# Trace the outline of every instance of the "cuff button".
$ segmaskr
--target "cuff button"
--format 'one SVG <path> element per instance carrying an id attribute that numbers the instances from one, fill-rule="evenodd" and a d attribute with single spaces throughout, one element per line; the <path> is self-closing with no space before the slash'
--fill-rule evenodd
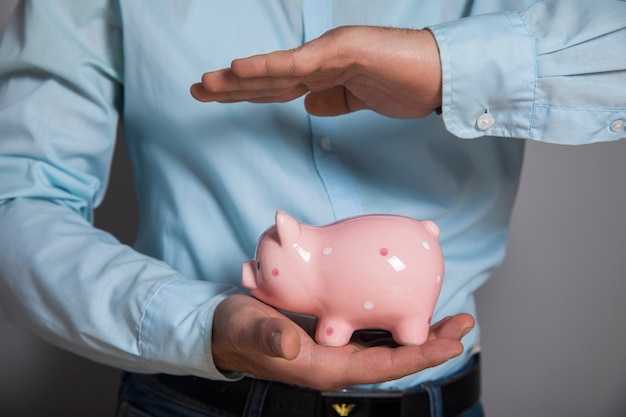
<path id="1" fill-rule="evenodd" d="M 616 120 L 612 122 L 610 126 L 610 130 L 615 133 L 618 133 L 625 129 L 625 121 L 623 120 Z"/>
<path id="2" fill-rule="evenodd" d="M 479 130 L 485 131 L 489 129 L 495 124 L 495 120 L 493 116 L 489 113 L 485 113 L 483 114 L 477 118 L 476 123 L 477 126 Z"/>

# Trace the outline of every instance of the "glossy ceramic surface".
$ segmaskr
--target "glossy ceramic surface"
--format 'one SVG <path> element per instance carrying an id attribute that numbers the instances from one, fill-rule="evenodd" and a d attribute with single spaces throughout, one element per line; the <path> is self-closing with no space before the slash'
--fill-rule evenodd
<path id="1" fill-rule="evenodd" d="M 367 215 L 349 218 L 325 226 L 313 226 L 300 223 L 281 210 L 276 215 L 276 223 L 261 236 L 254 260 L 244 263 L 242 270 L 242 284 L 255 297 L 279 309 L 318 317 L 315 339 L 318 343 L 331 346 L 340 346 L 348 343 L 354 331 L 362 329 L 377 329 L 390 331 L 396 343 L 418 345 L 426 341 L 432 316 L 443 281 L 444 262 L 439 240 L 439 228 L 434 222 L 393 215 Z"/>

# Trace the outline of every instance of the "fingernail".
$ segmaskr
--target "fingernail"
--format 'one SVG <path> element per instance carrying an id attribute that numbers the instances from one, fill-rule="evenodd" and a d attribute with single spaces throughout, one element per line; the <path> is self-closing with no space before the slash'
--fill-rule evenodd
<path id="1" fill-rule="evenodd" d="M 274 354 L 278 357 L 282 357 L 284 356 L 282 351 L 281 344 L 281 333 L 277 331 L 276 331 L 272 333 L 271 340 L 272 348 L 274 352 Z"/>

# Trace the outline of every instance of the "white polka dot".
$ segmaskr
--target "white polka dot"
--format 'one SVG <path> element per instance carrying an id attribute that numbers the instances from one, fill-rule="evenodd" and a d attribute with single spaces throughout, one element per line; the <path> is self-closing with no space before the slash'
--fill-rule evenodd
<path id="1" fill-rule="evenodd" d="M 323 255 L 330 255 L 333 251 L 332 247 L 324 247 L 322 251 Z"/>
<path id="2" fill-rule="evenodd" d="M 371 301 L 367 301 L 363 303 L 363 308 L 366 310 L 372 310 L 374 307 L 374 303 Z"/>
<path id="3" fill-rule="evenodd" d="M 428 250 L 430 249 L 430 245 L 427 241 L 423 241 L 422 244 L 425 249 Z"/>
<path id="4" fill-rule="evenodd" d="M 441 275 L 437 275 L 436 280 L 437 283 L 441 283 Z"/>

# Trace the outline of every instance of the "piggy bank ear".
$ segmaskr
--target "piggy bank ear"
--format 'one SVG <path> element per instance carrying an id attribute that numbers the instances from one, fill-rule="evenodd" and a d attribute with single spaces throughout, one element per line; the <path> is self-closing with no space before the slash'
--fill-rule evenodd
<path id="1" fill-rule="evenodd" d="M 301 225 L 294 219 L 286 213 L 282 211 L 277 211 L 275 221 L 281 247 L 282 246 L 290 246 L 294 243 L 296 243 L 301 233 Z"/>

